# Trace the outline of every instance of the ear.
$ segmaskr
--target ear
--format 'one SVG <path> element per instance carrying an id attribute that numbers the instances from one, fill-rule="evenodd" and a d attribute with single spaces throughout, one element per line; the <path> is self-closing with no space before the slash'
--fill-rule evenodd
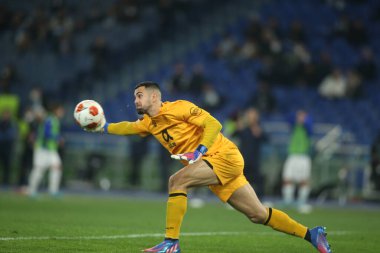
<path id="1" fill-rule="evenodd" d="M 158 99 L 158 95 L 156 91 L 153 91 L 151 95 L 152 101 L 154 101 L 154 102 Z"/>

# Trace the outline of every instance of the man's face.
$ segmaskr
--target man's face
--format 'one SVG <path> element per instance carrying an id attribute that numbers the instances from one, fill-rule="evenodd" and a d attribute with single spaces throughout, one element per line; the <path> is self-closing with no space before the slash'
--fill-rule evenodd
<path id="1" fill-rule="evenodd" d="M 135 97 L 135 105 L 137 113 L 141 115 L 144 114 L 146 114 L 151 107 L 152 105 L 152 93 L 149 89 L 148 91 L 144 86 L 140 86 L 142 87 L 137 88 L 134 93 Z"/>
<path id="2" fill-rule="evenodd" d="M 63 118 L 65 114 L 65 110 L 63 106 L 61 106 L 56 109 L 56 113 L 57 117 L 61 119 L 62 118 Z"/>
<path id="3" fill-rule="evenodd" d="M 301 123 L 302 124 L 305 122 L 306 118 L 307 115 L 305 111 L 304 111 L 301 110 L 297 112 L 297 123 Z"/>

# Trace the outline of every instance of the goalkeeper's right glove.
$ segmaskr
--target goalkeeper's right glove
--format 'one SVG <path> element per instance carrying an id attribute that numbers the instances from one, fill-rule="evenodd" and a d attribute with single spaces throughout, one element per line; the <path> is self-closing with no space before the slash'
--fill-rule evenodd
<path id="1" fill-rule="evenodd" d="M 83 129 L 88 132 L 104 133 L 108 133 L 108 124 L 105 117 L 104 117 L 101 122 L 97 127 L 92 129 L 84 128 Z"/>
<path id="2" fill-rule="evenodd" d="M 171 158 L 178 160 L 184 160 L 189 162 L 189 164 L 192 164 L 196 162 L 201 159 L 201 158 L 207 151 L 208 150 L 207 147 L 201 144 L 200 144 L 197 149 L 193 152 L 189 152 L 181 154 L 171 155 Z"/>

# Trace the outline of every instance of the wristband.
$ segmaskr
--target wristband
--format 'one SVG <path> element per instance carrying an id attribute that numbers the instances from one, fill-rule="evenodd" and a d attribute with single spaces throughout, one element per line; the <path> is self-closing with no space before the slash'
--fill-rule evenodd
<path id="1" fill-rule="evenodd" d="M 200 152 L 200 154 L 201 152 L 203 156 L 208 150 L 207 147 L 201 144 L 197 147 L 197 149 L 196 150 Z"/>
<path id="2" fill-rule="evenodd" d="M 109 123 L 105 123 L 104 127 L 103 128 L 104 133 L 107 133 L 108 135 L 108 127 Z"/>

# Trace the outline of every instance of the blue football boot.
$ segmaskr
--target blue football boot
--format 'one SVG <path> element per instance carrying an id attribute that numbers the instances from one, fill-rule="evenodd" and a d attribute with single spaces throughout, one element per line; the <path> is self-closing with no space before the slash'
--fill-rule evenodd
<path id="1" fill-rule="evenodd" d="M 311 241 L 312 245 L 321 253 L 332 253 L 331 249 L 326 237 L 327 236 L 327 232 L 326 234 L 325 230 L 327 228 L 319 226 L 312 229 L 310 229 Z"/>
<path id="2" fill-rule="evenodd" d="M 166 253 L 180 253 L 181 251 L 180 252 L 179 240 L 164 240 L 163 242 L 151 248 L 149 248 L 142 251 L 145 252 L 149 252 Z"/>

